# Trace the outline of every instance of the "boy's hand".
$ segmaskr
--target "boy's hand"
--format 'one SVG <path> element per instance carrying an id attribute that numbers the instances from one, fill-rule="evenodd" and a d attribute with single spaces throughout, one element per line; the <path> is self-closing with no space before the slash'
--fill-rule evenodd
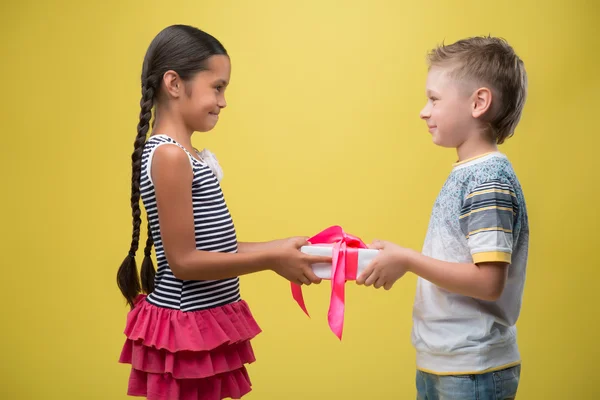
<path id="1" fill-rule="evenodd" d="M 407 258 L 409 250 L 390 242 L 375 240 L 368 248 L 380 250 L 379 254 L 376 257 L 356 280 L 356 284 L 368 286 L 372 285 L 376 288 L 384 287 L 385 291 L 391 289 L 395 282 L 405 274 L 408 270 Z"/>

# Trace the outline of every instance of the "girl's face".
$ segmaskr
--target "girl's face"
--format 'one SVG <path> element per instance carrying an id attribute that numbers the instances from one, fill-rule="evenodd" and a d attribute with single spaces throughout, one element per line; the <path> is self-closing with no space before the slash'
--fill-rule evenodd
<path id="1" fill-rule="evenodd" d="M 184 83 L 185 91 L 180 100 L 180 109 L 183 115 L 184 122 L 191 131 L 205 132 L 214 128 L 219 118 L 219 113 L 227 104 L 225 98 L 225 90 L 229 82 L 231 69 L 229 57 L 225 55 L 214 55 L 209 58 L 207 62 L 207 69 L 198 73 L 189 81 Z"/>

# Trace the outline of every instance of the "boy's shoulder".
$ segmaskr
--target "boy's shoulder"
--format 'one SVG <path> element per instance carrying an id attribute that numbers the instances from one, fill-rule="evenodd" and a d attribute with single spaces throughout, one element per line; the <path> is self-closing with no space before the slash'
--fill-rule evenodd
<path id="1" fill-rule="evenodd" d="M 489 184 L 495 182 L 512 186 L 517 182 L 516 175 L 510 161 L 506 155 L 496 152 L 484 156 L 465 163 L 456 165 L 453 171 L 455 178 L 460 181 L 467 192 L 474 190 L 480 186 Z"/>

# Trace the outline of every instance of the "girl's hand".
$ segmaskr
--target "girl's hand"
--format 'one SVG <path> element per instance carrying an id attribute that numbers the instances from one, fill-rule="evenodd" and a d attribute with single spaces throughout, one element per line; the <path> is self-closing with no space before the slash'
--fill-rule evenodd
<path id="1" fill-rule="evenodd" d="M 301 252 L 300 248 L 309 244 L 306 237 L 291 237 L 293 238 L 284 239 L 278 247 L 272 250 L 273 262 L 272 270 L 289 281 L 300 285 L 304 284 L 309 285 L 313 283 L 319 284 L 322 280 L 316 276 L 312 270 L 311 265 L 319 263 L 331 263 L 333 259 L 329 256 L 323 256 L 309 255 Z"/>

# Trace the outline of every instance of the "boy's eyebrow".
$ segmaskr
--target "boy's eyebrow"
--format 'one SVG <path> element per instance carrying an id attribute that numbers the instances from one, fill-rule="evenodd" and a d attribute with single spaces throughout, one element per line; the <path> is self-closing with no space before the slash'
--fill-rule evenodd
<path id="1" fill-rule="evenodd" d="M 429 96 L 436 95 L 437 95 L 437 92 L 433 91 L 434 90 L 427 89 L 426 92 L 426 96 L 431 97 Z"/>

